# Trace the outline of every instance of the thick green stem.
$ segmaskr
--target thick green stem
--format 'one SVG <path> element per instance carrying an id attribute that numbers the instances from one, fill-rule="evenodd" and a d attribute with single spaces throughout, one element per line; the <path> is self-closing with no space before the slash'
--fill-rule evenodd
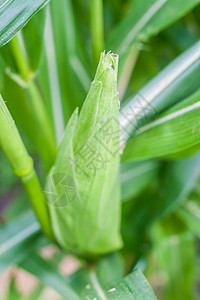
<path id="1" fill-rule="evenodd" d="M 93 49 L 93 55 L 95 68 L 99 60 L 100 54 L 104 49 L 104 28 L 103 23 L 104 25 L 103 18 L 103 4 L 102 0 L 90 0 L 90 14 L 91 30 Z"/>
<path id="2" fill-rule="evenodd" d="M 32 110 L 35 118 L 39 126 L 43 139 L 44 146 L 47 150 L 48 156 L 48 163 L 46 158 L 47 168 L 49 168 L 52 164 L 56 156 L 56 146 L 55 137 L 53 133 L 53 129 L 42 98 L 40 93 L 32 77 L 32 74 L 25 56 L 21 48 L 17 37 L 16 36 L 10 41 L 14 57 L 21 75 L 23 79 L 27 84 L 26 90 L 29 97 L 29 103 Z"/>
<path id="3" fill-rule="evenodd" d="M 18 67 L 21 75 L 24 81 L 28 82 L 30 78 L 30 73 L 28 63 L 24 56 L 24 54 L 20 46 L 17 36 L 15 36 L 10 42 L 15 60 Z"/>
<path id="4" fill-rule="evenodd" d="M 49 238 L 53 239 L 53 235 L 52 231 L 49 217 L 43 193 L 36 174 L 33 165 L 33 161 L 27 152 L 25 147 L 20 136 L 14 121 L 7 108 L 1 96 L 0 97 L 0 145 L 5 153 L 13 169 L 13 171 L 21 180 L 29 196 L 32 205 L 44 232 Z"/>
<path id="5" fill-rule="evenodd" d="M 36 173 L 34 169 L 32 167 L 32 171 L 28 174 L 24 176 L 21 177 L 21 180 L 25 188 L 31 202 L 32 206 L 45 233 L 49 238 L 53 239 L 53 234 L 51 230 L 51 226 L 47 208 L 45 203 L 45 199 Z"/>

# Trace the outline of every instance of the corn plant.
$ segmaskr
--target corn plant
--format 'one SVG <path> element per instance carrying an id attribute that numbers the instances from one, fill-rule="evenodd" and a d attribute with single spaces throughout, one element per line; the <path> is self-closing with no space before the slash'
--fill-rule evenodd
<path id="1" fill-rule="evenodd" d="M 0 0 L 0 203 L 0 273 L 13 265 L 30 273 L 39 279 L 38 285 L 27 298 L 19 291 L 15 273 L 10 280 L 7 291 L 0 299 L 44 299 L 43 294 L 47 286 L 53 288 L 61 299 L 122 299 L 149 300 L 153 299 L 176 300 L 183 299 L 194 300 L 199 298 L 199 268 L 200 256 L 198 247 L 200 235 L 200 191 L 199 187 L 200 163 L 200 13 L 199 0 L 127 0 L 123 1 L 104 0 L 76 1 L 66 0 Z M 78 266 L 66 276 L 60 270 L 63 260 L 72 256 Z M 53 246 L 54 253 L 49 260 L 42 255 L 44 249 Z"/>

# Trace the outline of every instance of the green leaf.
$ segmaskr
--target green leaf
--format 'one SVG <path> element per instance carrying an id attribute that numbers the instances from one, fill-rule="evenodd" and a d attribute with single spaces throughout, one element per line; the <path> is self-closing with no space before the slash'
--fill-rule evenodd
<path id="1" fill-rule="evenodd" d="M 12 221 L 4 225 L 1 225 L 0 232 L 0 272 L 7 268 L 11 264 L 17 263 L 27 254 L 23 250 L 27 247 L 33 243 L 33 240 L 36 236 L 40 230 L 40 226 L 36 219 L 36 218 L 32 211 L 30 210 L 17 217 Z"/>
<path id="2" fill-rule="evenodd" d="M 122 129 L 121 136 L 122 147 L 129 138 L 135 134 L 135 131 L 149 121 L 153 117 L 157 115 L 166 109 L 180 101 L 184 98 L 191 95 L 199 86 L 200 61 L 199 52 L 200 42 L 195 44 L 169 64 L 167 67 L 154 78 L 132 98 L 124 104 L 120 111 L 119 122 Z"/>
<path id="3" fill-rule="evenodd" d="M 22 262 L 18 265 L 24 269 L 37 277 L 45 286 L 49 286 L 53 288 L 61 295 L 67 300 L 68 299 L 79 300 L 80 298 L 79 297 L 72 288 L 68 285 L 67 281 L 64 276 L 62 276 L 54 265 L 49 261 L 44 260 L 44 259 L 37 254 L 30 253 L 32 254 Z"/>
<path id="4" fill-rule="evenodd" d="M 102 53 L 95 77 L 83 106 L 79 118 L 77 109 L 73 114 L 67 126 L 64 138 L 60 146 L 56 161 L 48 177 L 45 191 L 49 208 L 51 220 L 57 241 L 60 245 L 69 251 L 78 255 L 86 256 L 90 259 L 95 256 L 105 254 L 121 248 L 122 244 L 120 233 L 120 204 L 119 163 L 119 155 L 118 104 L 117 81 L 118 56 L 110 53 L 106 54 Z"/>
<path id="5" fill-rule="evenodd" d="M 120 55 L 124 54 L 129 48 L 135 42 L 145 41 L 152 36 L 157 34 L 161 31 L 186 14 L 196 6 L 200 3 L 200 0 L 192 0 L 188 1 L 176 0 L 174 3 L 174 0 L 142 0 L 144 1 L 137 0 L 132 7 L 132 9 L 127 15 L 115 29 L 108 40 L 107 49 L 117 52 Z"/>
<path id="6" fill-rule="evenodd" d="M 123 268 L 118 254 L 115 253 L 101 258 L 98 263 L 96 269 L 91 267 L 90 269 L 83 268 L 78 271 L 70 277 L 70 282 L 79 294 L 82 299 L 100 299 L 104 300 L 109 299 L 128 299 L 141 300 L 146 299 L 150 300 L 156 298 L 149 284 L 140 270 L 137 269 L 123 279 Z"/>
<path id="7" fill-rule="evenodd" d="M 48 0 L 35 0 L 34 2 L 30 0 L 22 1 L 24 0 L 11 0 L 9 1 L 5 0 L 1 0 L 0 3 L 0 46 L 1 46 L 5 44 L 14 37 L 14 36 L 20 29 L 24 27 L 31 17 L 45 5 L 50 1 Z"/>
<path id="8" fill-rule="evenodd" d="M 136 269 L 133 271 L 120 282 L 111 287 L 110 290 L 107 291 L 105 300 L 106 299 L 125 299 L 140 300 L 145 299 L 152 300 L 156 300 L 156 297 L 153 292 L 149 284 L 146 279 L 142 273 L 139 269 Z"/>
<path id="9" fill-rule="evenodd" d="M 168 156 L 196 146 L 200 147 L 200 124 L 199 120 L 200 110 L 200 89 L 195 94 L 178 104 L 171 109 L 167 111 L 159 118 L 138 130 L 138 135 L 130 140 L 123 154 L 122 160 L 137 160 L 151 158 Z"/>
<path id="10" fill-rule="evenodd" d="M 31 74 L 36 71 L 37 71 L 40 64 L 41 57 L 43 48 L 44 36 L 45 18 L 46 14 L 46 10 L 42 9 L 32 18 L 30 20 L 17 36 L 20 38 L 20 44 L 23 49 L 23 54 L 26 56 L 28 65 L 29 65 L 31 75 L 32 77 L 36 74 Z M 1 69 L 9 76 L 14 80 L 21 86 L 25 86 L 24 82 L 19 80 L 19 76 L 20 76 L 16 61 L 15 60 L 13 55 L 11 43 L 7 43 L 7 44 L 0 48 L 0 54 L 5 63 L 5 67 Z M 8 70 L 9 67 L 9 72 Z"/>

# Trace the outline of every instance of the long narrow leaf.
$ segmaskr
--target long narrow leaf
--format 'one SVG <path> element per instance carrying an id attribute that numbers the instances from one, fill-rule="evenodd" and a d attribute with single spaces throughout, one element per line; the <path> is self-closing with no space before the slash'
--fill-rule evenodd
<path id="1" fill-rule="evenodd" d="M 156 298 L 149 284 L 144 276 L 140 270 L 136 269 L 130 274 L 124 278 L 123 277 L 122 265 L 117 254 L 112 254 L 101 258 L 98 264 L 96 269 L 91 267 L 90 270 L 85 268 L 78 271 L 70 277 L 70 282 L 79 294 L 82 299 L 99 299 L 103 300 L 112 299 L 124 299 L 141 300 L 146 299 L 151 300 L 155 300 Z"/>
<path id="2" fill-rule="evenodd" d="M 191 10 L 200 3 L 200 1 L 198 0 L 182 1 L 184 0 L 142 0 L 144 1 L 137 0 L 132 9 L 113 32 L 110 37 L 107 44 L 107 49 L 114 51 L 121 55 L 125 53 L 130 47 L 134 42 L 143 41 L 156 34 L 162 30 L 170 25 Z"/>
<path id="3" fill-rule="evenodd" d="M 51 0 L 37 0 L 33 1 L 29 0 L 23 1 L 25 0 L 2 0 L 4 1 L 0 1 L 0 46 L 4 45 L 5 44 L 22 28 L 34 14 L 50 1 Z"/>
<path id="4" fill-rule="evenodd" d="M 123 160 L 135 160 L 159 157 L 168 156 L 177 153 L 182 153 L 183 150 L 186 150 L 197 145 L 196 151 L 200 146 L 200 90 L 199 90 L 189 98 L 174 107 L 165 113 L 162 117 L 143 127 L 138 131 L 138 135 L 130 140 L 123 154 Z"/>
<path id="5" fill-rule="evenodd" d="M 121 136 L 123 146 L 129 138 L 135 133 L 136 129 L 147 123 L 149 119 L 158 114 L 162 111 L 188 96 L 199 87 L 200 61 L 200 42 L 198 42 L 182 54 L 173 61 L 160 73 L 154 78 L 131 99 L 124 104 L 120 112 L 119 121 L 122 129 Z"/>
<path id="6" fill-rule="evenodd" d="M 9 223 L 5 225 L 1 225 L 0 232 L 0 273 L 11 264 L 17 263 L 27 254 L 23 250 L 27 246 L 33 245 L 33 240 L 40 231 L 40 225 L 36 219 L 36 218 L 32 211 L 25 211 L 25 213 L 16 218 Z"/>
<path id="7" fill-rule="evenodd" d="M 135 269 L 132 273 L 125 277 L 122 281 L 117 284 L 116 284 L 109 289 L 106 294 L 107 298 L 104 299 L 119 299 L 142 300 L 140 299 L 156 300 L 156 297 L 153 292 L 149 284 L 146 279 L 142 273 L 139 269 Z"/>

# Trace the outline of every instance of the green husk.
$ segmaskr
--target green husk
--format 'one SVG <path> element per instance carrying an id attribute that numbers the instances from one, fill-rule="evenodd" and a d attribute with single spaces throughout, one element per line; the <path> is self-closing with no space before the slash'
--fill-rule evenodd
<path id="1" fill-rule="evenodd" d="M 118 56 L 110 53 L 106 54 L 103 52 L 93 81 L 79 116 L 77 108 L 72 115 L 67 125 L 64 137 L 59 149 L 56 161 L 48 176 L 46 186 L 46 198 L 48 202 L 52 225 L 57 242 L 64 248 L 72 253 L 89 258 L 111 252 L 122 247 L 122 242 L 120 232 L 120 195 L 119 172 L 119 142 L 118 111 L 119 109 L 117 87 Z"/>

